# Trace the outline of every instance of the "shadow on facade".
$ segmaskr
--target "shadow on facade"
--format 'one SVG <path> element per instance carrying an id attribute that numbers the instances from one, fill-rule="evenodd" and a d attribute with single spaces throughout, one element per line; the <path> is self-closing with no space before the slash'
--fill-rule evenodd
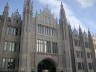
<path id="1" fill-rule="evenodd" d="M 56 65 L 54 61 L 50 59 L 45 59 L 41 61 L 40 61 L 38 65 L 38 72 L 56 72 Z"/>

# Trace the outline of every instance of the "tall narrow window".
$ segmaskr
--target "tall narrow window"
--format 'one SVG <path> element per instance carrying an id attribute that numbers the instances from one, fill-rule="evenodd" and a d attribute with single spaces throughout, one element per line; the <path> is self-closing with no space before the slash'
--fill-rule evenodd
<path id="1" fill-rule="evenodd" d="M 10 35 L 17 35 L 17 33 L 18 29 L 12 27 L 8 27 L 7 30 L 7 34 Z"/>
<path id="2" fill-rule="evenodd" d="M 51 42 L 49 41 L 47 41 L 47 52 L 50 53 L 51 53 Z"/>
<path id="3" fill-rule="evenodd" d="M 43 42 L 45 41 L 41 40 L 37 40 L 37 52 L 44 52 L 44 43 Z"/>
<path id="4" fill-rule="evenodd" d="M 57 44 L 58 43 L 54 42 L 52 44 L 53 53 L 58 53 L 58 49 Z"/>
<path id="5" fill-rule="evenodd" d="M 4 68 L 6 64 L 6 59 L 4 57 L 2 60 L 2 68 Z"/>
<path id="6" fill-rule="evenodd" d="M 14 52 L 15 50 L 15 43 L 13 41 L 11 48 L 12 46 L 11 51 Z"/>
<path id="7" fill-rule="evenodd" d="M 82 69 L 82 63 L 80 62 L 78 62 L 78 70 Z"/>
<path id="8" fill-rule="evenodd" d="M 47 28 L 45 26 L 45 35 L 47 35 Z"/>
<path id="9" fill-rule="evenodd" d="M 9 45 L 9 51 L 14 52 L 15 50 L 15 43 L 14 42 L 10 42 Z"/>
<path id="10" fill-rule="evenodd" d="M 15 59 L 11 58 L 8 59 L 8 64 L 7 68 L 10 69 L 15 69 Z"/>
<path id="11" fill-rule="evenodd" d="M 41 47 L 40 49 L 40 52 L 43 52 L 43 41 L 41 39 L 40 43 Z"/>
<path id="12" fill-rule="evenodd" d="M 47 32 L 46 30 L 48 36 L 48 27 L 46 27 Z"/>
<path id="13" fill-rule="evenodd" d="M 88 63 L 89 69 L 92 69 L 93 68 L 92 65 L 93 67 L 92 63 Z"/>
<path id="14" fill-rule="evenodd" d="M 37 52 L 39 52 L 39 40 L 37 40 Z"/>
<path id="15" fill-rule="evenodd" d="M 38 31 L 37 29 L 38 33 L 40 33 L 40 24 L 38 24 L 38 29 L 37 27 Z"/>
<path id="16" fill-rule="evenodd" d="M 44 51 L 46 54 L 47 50 L 46 41 L 44 41 Z"/>
<path id="17" fill-rule="evenodd" d="M 52 28 L 52 36 L 54 36 L 54 30 Z"/>
<path id="18" fill-rule="evenodd" d="M 56 32 L 57 34 L 56 29 L 46 26 L 39 24 L 38 23 L 37 32 L 44 35 L 55 36 L 56 36 Z"/>
<path id="19" fill-rule="evenodd" d="M 37 40 L 37 46 L 36 50 L 37 52 L 50 53 L 58 53 L 58 49 L 57 44 L 56 42 L 47 41 L 41 40 Z"/>
<path id="20" fill-rule="evenodd" d="M 7 50 L 8 42 L 4 42 L 4 51 L 6 51 Z"/>
<path id="21" fill-rule="evenodd" d="M 52 37 L 52 27 L 50 30 L 50 34 Z"/>

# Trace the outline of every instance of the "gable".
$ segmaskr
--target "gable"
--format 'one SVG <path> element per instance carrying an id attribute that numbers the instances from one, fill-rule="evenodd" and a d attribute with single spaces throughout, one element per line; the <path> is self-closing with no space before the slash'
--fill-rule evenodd
<path id="1" fill-rule="evenodd" d="M 47 24 L 45 25 L 50 24 L 56 24 L 56 21 L 54 17 L 51 13 L 51 11 L 47 8 L 45 8 L 41 13 L 37 15 L 38 21 L 42 24 Z"/>

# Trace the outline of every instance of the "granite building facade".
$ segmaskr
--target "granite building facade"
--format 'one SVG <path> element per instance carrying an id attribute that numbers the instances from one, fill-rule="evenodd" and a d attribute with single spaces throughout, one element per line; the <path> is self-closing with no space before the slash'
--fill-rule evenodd
<path id="1" fill-rule="evenodd" d="M 36 12 L 35 16 L 32 15 L 33 9 L 33 5 L 31 2 L 31 0 L 25 0 L 24 3 L 23 16 L 20 15 L 18 11 L 14 12 L 11 17 L 8 16 L 9 12 L 9 7 L 8 3 L 4 8 L 3 14 L 1 15 L 0 16 L 0 72 L 96 72 L 95 67 L 95 54 L 94 50 L 93 43 L 90 31 L 87 32 L 89 33 L 82 32 L 81 28 L 79 26 L 79 31 L 75 30 L 77 29 L 72 30 L 70 25 L 68 24 L 67 20 L 63 6 L 63 4 L 61 3 L 59 24 L 58 21 L 53 15 L 52 15 L 50 10 L 48 8 L 44 8 L 40 13 Z"/>
<path id="2" fill-rule="evenodd" d="M 95 58 L 96 56 L 96 35 L 93 35 L 92 38 L 93 38 L 93 42 L 95 51 Z"/>

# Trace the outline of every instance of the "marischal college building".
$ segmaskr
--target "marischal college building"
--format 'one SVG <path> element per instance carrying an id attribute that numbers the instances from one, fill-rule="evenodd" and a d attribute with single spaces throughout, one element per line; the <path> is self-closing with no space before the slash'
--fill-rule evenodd
<path id="1" fill-rule="evenodd" d="M 39 13 L 36 12 L 35 16 L 32 15 L 33 10 L 31 0 L 25 0 L 24 3 L 23 15 L 22 18 L 18 11 L 14 12 L 10 17 L 8 16 L 9 8 L 8 4 L 5 5 L 2 15 L 0 15 L 0 72 L 96 72 L 95 63 L 95 54 L 92 40 L 90 31 L 87 32 L 89 33 L 82 32 L 80 26 L 78 32 L 76 29 L 72 30 L 70 25 L 68 24 L 63 6 L 63 4 L 61 3 L 59 24 L 58 22 L 51 13 L 51 11 L 47 8 L 45 8 Z"/>

